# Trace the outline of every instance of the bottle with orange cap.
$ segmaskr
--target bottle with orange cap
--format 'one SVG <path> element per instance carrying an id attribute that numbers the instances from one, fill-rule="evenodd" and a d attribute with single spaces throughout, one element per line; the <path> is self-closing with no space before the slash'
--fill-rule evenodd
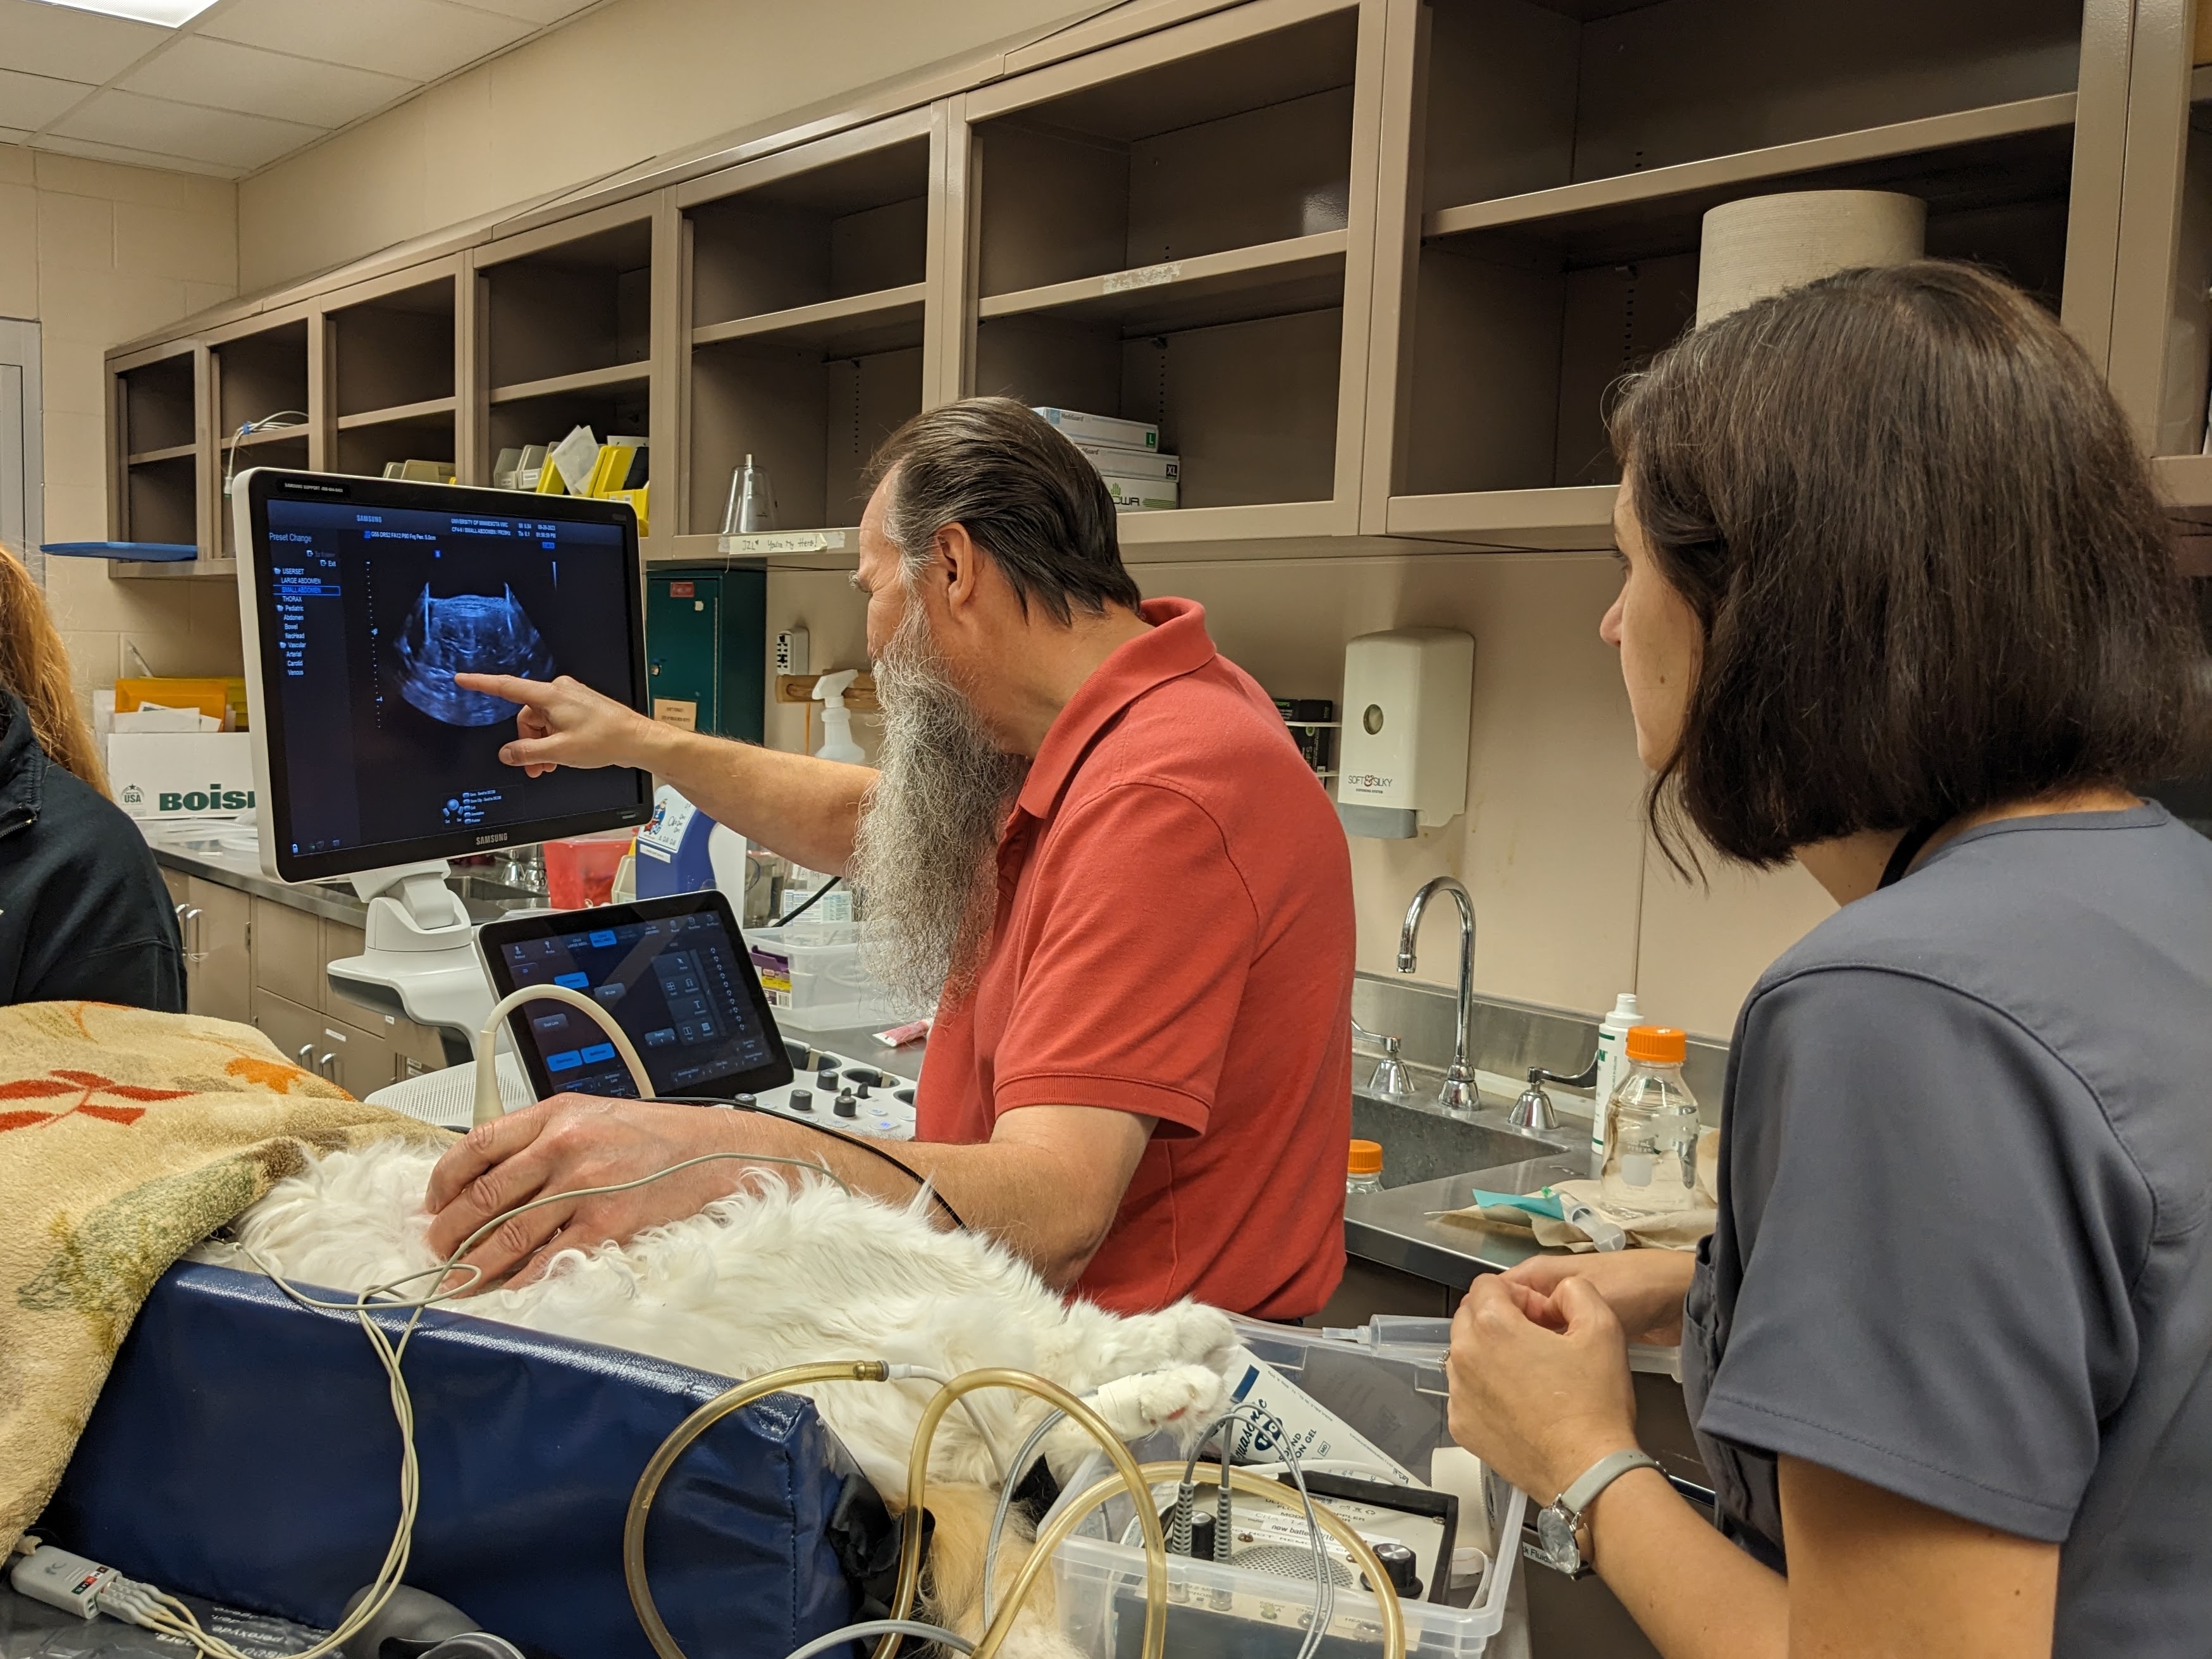
<path id="1" fill-rule="evenodd" d="M 1697 1207 L 1697 1148 L 1700 1128 L 1698 1103 L 1683 1080 L 1682 1067 L 1686 1056 L 1686 1034 L 1671 1028 L 1642 1025 L 1630 1028 L 1625 1044 L 1628 1069 L 1614 1092 L 1608 1112 L 1600 1179 L 1600 1205 L 1616 1213 L 1658 1215 Z"/>
<path id="2" fill-rule="evenodd" d="M 1378 1142 L 1355 1138 L 1349 1142 L 1346 1188 L 1347 1195 L 1382 1192 L 1382 1149 Z"/>

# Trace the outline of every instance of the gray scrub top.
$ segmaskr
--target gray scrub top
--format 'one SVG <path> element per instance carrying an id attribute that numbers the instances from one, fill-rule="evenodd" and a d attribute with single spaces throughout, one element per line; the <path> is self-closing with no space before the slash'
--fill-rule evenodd
<path id="1" fill-rule="evenodd" d="M 1844 907 L 1763 975 L 1739 1016 L 1725 1094 L 1717 1230 L 1704 1244 L 1685 1312 L 1684 1385 L 1728 1532 L 1770 1565 L 1784 1566 L 1777 1458 L 1790 1454 L 2005 1533 L 2062 1545 L 2055 1649 L 2058 1656 L 2202 1656 L 2212 1649 L 2212 845 L 2154 805 L 1997 822 L 1960 835 L 1897 884 Z"/>

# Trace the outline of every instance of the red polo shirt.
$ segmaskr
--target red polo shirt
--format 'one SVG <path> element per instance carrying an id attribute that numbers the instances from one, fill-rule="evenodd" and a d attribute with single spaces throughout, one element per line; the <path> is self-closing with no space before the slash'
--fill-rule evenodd
<path id="1" fill-rule="evenodd" d="M 1215 651 L 1198 604 L 1167 598 L 1142 607 L 1153 629 L 1110 655 L 1059 715 L 1032 765 L 999 850 L 999 903 L 989 954 L 972 997 L 940 1012 L 927 1051 L 916 1108 L 921 1140 L 986 1142 L 1001 1113 L 1044 1103 L 1127 1111 L 1158 1120 L 1110 1233 L 1073 1290 L 1115 1312 L 1152 1310 L 1185 1296 L 1257 1316 L 1299 1317 L 1319 1310 L 1340 1278 L 1351 1052 L 1348 1019 L 1356 940 L 1347 845 L 1330 802 L 1261 687 Z"/>

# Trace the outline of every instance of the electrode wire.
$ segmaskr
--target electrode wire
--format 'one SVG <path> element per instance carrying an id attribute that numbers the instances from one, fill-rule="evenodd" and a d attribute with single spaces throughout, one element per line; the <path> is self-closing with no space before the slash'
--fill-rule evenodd
<path id="1" fill-rule="evenodd" d="M 1395 1587 L 1370 1545 L 1327 1505 L 1317 1506 L 1277 1483 L 1261 1479 L 1237 1467 L 1222 1471 L 1236 1489 L 1296 1510 L 1304 1503 L 1311 1518 L 1346 1549 L 1372 1586 L 1382 1626 L 1383 1659 L 1406 1659 L 1404 1614 Z M 1017 1596 L 1025 1594 L 1035 1575 L 1071 1534 L 1089 1511 L 1112 1497 L 1121 1480 L 1108 1477 L 1084 1491 L 1042 1531 L 1011 1592 Z M 1146 1482 L 1173 1480 L 1184 1466 L 1171 1461 L 1144 1464 L 1139 1473 Z"/>
<path id="2" fill-rule="evenodd" d="M 1046 1436 L 1066 1418 L 1065 1413 L 1055 1408 L 1041 1421 L 1016 1454 L 1009 1471 L 1004 1475 L 986 1546 L 982 1597 L 982 1613 L 987 1626 L 992 1619 L 994 1596 L 993 1572 L 1003 1532 L 1013 1499 L 1017 1479 L 1025 1474 Z"/>
<path id="3" fill-rule="evenodd" d="M 1140 1468 L 1127 1448 L 1097 1412 L 1069 1390 L 1045 1379 L 1008 1368 L 987 1368 L 968 1372 L 941 1389 L 925 1409 L 909 1456 L 908 1513 L 918 1516 L 923 1507 L 929 1446 L 945 1413 L 957 1399 L 979 1388 L 1011 1387 L 1041 1398 L 1085 1428 L 1114 1463 L 1117 1477 L 1138 1507 L 1144 1534 L 1146 1578 L 1146 1608 L 1140 1659 L 1164 1659 L 1165 1632 L 1167 1564 L 1164 1535 Z M 1043 1546 L 1025 1561 L 1009 1596 L 975 1646 L 974 1659 L 994 1659 L 1008 1638 L 1012 1625 L 1051 1550 Z M 906 1617 L 911 1611 L 919 1580 L 921 1528 L 917 1520 L 903 1528 L 897 1592 L 891 1608 L 892 1617 Z M 886 1636 L 873 1659 L 890 1659 L 895 1639 Z"/>

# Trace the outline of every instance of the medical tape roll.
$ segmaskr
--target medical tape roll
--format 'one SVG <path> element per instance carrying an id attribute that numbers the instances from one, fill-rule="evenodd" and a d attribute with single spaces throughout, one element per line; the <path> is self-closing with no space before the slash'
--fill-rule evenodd
<path id="1" fill-rule="evenodd" d="M 1781 193 L 1746 198 L 1716 206 L 1704 215 L 1696 320 L 1700 326 L 1759 300 L 1848 268 L 1899 264 L 1920 257 L 1924 248 L 1926 204 L 1917 197 L 1887 192 L 1836 190 Z"/>

